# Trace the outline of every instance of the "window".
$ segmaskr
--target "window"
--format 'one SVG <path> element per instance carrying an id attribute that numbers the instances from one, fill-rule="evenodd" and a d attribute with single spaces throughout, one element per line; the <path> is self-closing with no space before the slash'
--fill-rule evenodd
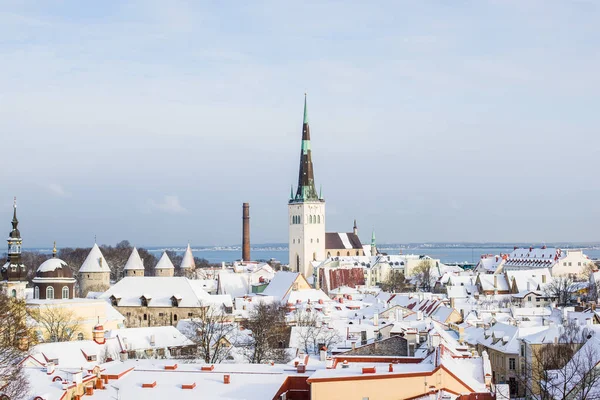
<path id="1" fill-rule="evenodd" d="M 310 242 L 313 243 L 313 239 L 311 238 Z"/>
<path id="2" fill-rule="evenodd" d="M 319 243 L 319 238 L 316 239 L 317 243 Z"/>
<path id="3" fill-rule="evenodd" d="M 89 355 L 91 356 L 87 356 L 87 361 L 96 361 L 96 355 Z"/>
<path id="4" fill-rule="evenodd" d="M 188 318 L 189 316 L 191 318 L 193 315 L 193 313 L 189 312 L 188 314 Z"/>
<path id="5" fill-rule="evenodd" d="M 532 301 L 532 297 L 530 296 L 528 296 L 528 301 L 531 302 Z"/>
<path id="6" fill-rule="evenodd" d="M 350 256 L 350 252 L 348 250 L 347 255 L 348 256 Z"/>
<path id="7" fill-rule="evenodd" d="M 581 262 L 578 262 L 578 266 L 581 266 Z"/>
<path id="8" fill-rule="evenodd" d="M 172 308 L 173 307 L 178 307 L 178 300 L 174 295 L 171 299 Z"/>
<path id="9" fill-rule="evenodd" d="M 159 313 L 159 317 L 164 317 L 164 313 Z"/>
<path id="10" fill-rule="evenodd" d="M 563 262 L 563 266 L 566 266 L 568 264 L 565 262 Z"/>
<path id="11" fill-rule="evenodd" d="M 174 321 L 177 321 L 178 319 L 178 318 L 177 314 L 174 314 L 173 317 Z"/>
<path id="12" fill-rule="evenodd" d="M 146 307 L 148 306 L 148 299 L 147 299 L 143 296 L 140 298 L 141 302 L 141 306 Z"/>
<path id="13" fill-rule="evenodd" d="M 525 345 L 521 345 L 521 357 L 525 357 Z"/>
<path id="14" fill-rule="evenodd" d="M 147 314 L 143 314 L 143 320 L 146 321 L 147 319 Z"/>
<path id="15" fill-rule="evenodd" d="M 509 358 L 509 370 L 515 370 L 516 368 L 516 362 L 515 358 Z"/>
<path id="16" fill-rule="evenodd" d="M 538 297 L 536 297 L 536 302 L 540 302 L 541 299 Z"/>
<path id="17" fill-rule="evenodd" d="M 78 333 L 77 338 L 77 340 L 81 341 L 84 340 L 84 337 L 83 333 Z"/>
<path id="18" fill-rule="evenodd" d="M 17 296 L 17 294 L 16 289 L 12 289 L 11 293 L 11 297 L 16 298 Z"/>
<path id="19" fill-rule="evenodd" d="M 64 286 L 62 289 L 62 298 L 64 299 L 68 299 L 69 297 L 69 290 L 68 286 Z"/>
<path id="20" fill-rule="evenodd" d="M 337 254 L 338 258 L 340 256 L 340 252 L 338 250 Z"/>
<path id="21" fill-rule="evenodd" d="M 34 299 L 39 299 L 39 287 L 37 286 L 35 286 L 34 291 Z"/>
<path id="22" fill-rule="evenodd" d="M 318 215 L 317 218 L 317 223 L 320 224 L 321 222 L 320 215 Z"/>
<path id="23" fill-rule="evenodd" d="M 52 286 L 48 286 L 46 289 L 46 299 L 54 299 L 54 288 Z"/>
<path id="24" fill-rule="evenodd" d="M 568 266 L 572 266 L 572 262 L 568 262 Z"/>
<path id="25" fill-rule="evenodd" d="M 131 317 L 131 312 L 127 312 L 126 315 L 127 317 Z"/>

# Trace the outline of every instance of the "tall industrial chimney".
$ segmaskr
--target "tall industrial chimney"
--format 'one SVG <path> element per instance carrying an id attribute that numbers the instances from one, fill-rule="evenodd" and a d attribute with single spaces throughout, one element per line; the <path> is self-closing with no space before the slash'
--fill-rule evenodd
<path id="1" fill-rule="evenodd" d="M 250 261 L 250 224 L 249 207 L 249 203 L 243 203 L 243 232 L 242 255 L 242 261 Z"/>

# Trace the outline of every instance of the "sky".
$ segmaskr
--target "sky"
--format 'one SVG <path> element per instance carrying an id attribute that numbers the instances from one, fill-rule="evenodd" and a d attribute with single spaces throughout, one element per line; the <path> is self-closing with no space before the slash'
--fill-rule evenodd
<path id="1" fill-rule="evenodd" d="M 5 1 L 0 1 L 0 224 L 9 232 L 13 196 L 17 196 L 24 246 L 90 246 L 95 241 L 112 245 L 125 238 L 137 246 L 240 244 L 242 202 L 250 202 L 252 243 L 288 242 L 287 204 L 291 185 L 297 182 L 304 95 L 307 91 L 315 178 L 327 202 L 327 231 L 349 231 L 357 218 L 361 239 L 367 243 L 373 228 L 380 243 L 486 241 L 513 242 L 600 241 L 596 223 L 600 217 L 598 176 L 600 104 L 600 2 L 579 0 L 378 1 L 255 1 L 251 2 L 193 1 Z"/>

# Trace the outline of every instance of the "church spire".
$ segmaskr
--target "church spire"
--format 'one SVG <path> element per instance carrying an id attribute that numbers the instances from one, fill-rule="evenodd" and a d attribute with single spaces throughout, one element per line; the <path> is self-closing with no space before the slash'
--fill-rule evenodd
<path id="1" fill-rule="evenodd" d="M 14 238 L 18 238 L 20 237 L 20 233 L 18 229 L 18 224 L 19 222 L 17 218 L 17 201 L 16 197 L 14 197 L 13 210 L 12 229 L 11 233 L 10 233 L 9 237 Z"/>
<path id="2" fill-rule="evenodd" d="M 310 130 L 308 120 L 307 103 L 306 92 L 305 94 L 303 127 L 299 174 L 298 186 L 296 194 L 292 201 L 316 201 L 320 200 L 315 187 L 311 150 L 310 137 Z"/>

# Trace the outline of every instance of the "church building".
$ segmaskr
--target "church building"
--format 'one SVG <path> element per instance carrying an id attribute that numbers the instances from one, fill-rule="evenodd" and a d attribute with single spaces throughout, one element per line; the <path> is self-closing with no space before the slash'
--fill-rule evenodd
<path id="1" fill-rule="evenodd" d="M 289 264 L 291 271 L 301 273 L 307 278 L 311 276 L 315 265 L 329 257 L 340 256 L 364 256 L 364 249 L 358 236 L 358 229 L 355 220 L 353 232 L 325 232 L 325 201 L 315 186 L 309 123 L 308 118 L 306 95 L 305 95 L 301 150 L 298 183 L 296 191 L 292 188 L 288 205 L 289 243 Z"/>

